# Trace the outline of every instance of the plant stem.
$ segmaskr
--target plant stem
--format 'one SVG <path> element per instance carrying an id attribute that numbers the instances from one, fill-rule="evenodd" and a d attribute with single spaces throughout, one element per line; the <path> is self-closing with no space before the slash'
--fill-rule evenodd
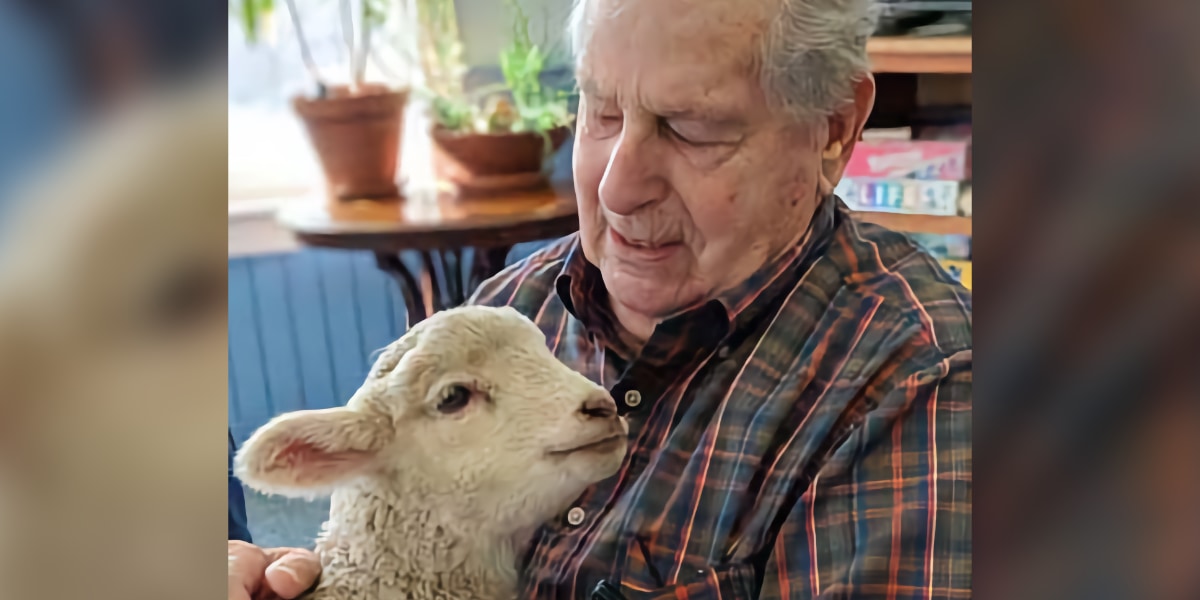
<path id="1" fill-rule="evenodd" d="M 353 21 L 353 12 L 351 7 L 350 0 L 339 0 L 340 13 L 344 39 L 348 53 L 348 57 L 351 68 L 351 72 L 350 89 L 351 93 L 357 92 L 359 86 L 355 71 L 356 56 L 354 40 Z"/>
<path id="2" fill-rule="evenodd" d="M 453 0 L 418 0 L 417 4 L 418 20 L 420 24 L 419 45 L 428 85 L 440 95 L 450 98 L 461 97 L 461 45 L 458 34 L 455 5 Z"/>
<path id="3" fill-rule="evenodd" d="M 317 82 L 319 86 L 326 87 L 326 83 L 317 68 L 312 56 L 311 51 L 303 31 L 299 16 L 294 0 L 286 0 L 288 10 L 297 38 L 301 53 L 302 59 L 311 76 Z"/>
<path id="4" fill-rule="evenodd" d="M 365 80 L 365 73 L 370 52 L 371 46 L 371 22 L 367 0 L 362 0 L 362 4 L 360 14 L 360 40 L 358 50 L 356 57 L 356 66 L 354 75 L 354 79 L 356 87 L 361 87 Z"/>

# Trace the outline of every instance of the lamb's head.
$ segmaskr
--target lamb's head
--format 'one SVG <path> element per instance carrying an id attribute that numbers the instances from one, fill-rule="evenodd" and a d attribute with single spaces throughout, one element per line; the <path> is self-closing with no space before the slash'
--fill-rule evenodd
<path id="1" fill-rule="evenodd" d="M 626 448 L 627 427 L 608 392 L 558 361 L 547 348 L 545 337 L 533 323 L 511 308 L 464 307 L 438 313 L 417 325 L 380 355 L 363 385 L 344 407 L 284 414 L 263 427 L 248 440 L 237 457 L 237 473 L 250 486 L 265 492 L 308 497 L 349 484 L 388 488 L 417 503 L 412 494 L 428 494 L 445 512 L 471 514 L 471 522 L 482 526 L 491 522 L 515 532 L 533 527 L 562 510 L 590 484 L 612 475 L 620 467 Z"/>

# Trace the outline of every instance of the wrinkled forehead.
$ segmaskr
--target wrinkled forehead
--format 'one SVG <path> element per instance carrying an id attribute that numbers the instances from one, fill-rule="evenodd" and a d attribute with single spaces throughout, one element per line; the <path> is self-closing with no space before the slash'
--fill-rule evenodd
<path id="1" fill-rule="evenodd" d="M 751 94 L 757 86 L 763 35 L 768 22 L 764 8 L 770 0 L 735 2 L 715 0 L 588 0 L 583 26 L 586 30 L 577 65 L 577 77 L 584 93 L 594 98 L 620 97 L 638 104 L 649 102 L 679 105 L 707 99 L 719 102 L 745 102 L 750 99 L 737 96 Z M 662 111 L 675 110 L 676 106 L 665 106 Z"/>

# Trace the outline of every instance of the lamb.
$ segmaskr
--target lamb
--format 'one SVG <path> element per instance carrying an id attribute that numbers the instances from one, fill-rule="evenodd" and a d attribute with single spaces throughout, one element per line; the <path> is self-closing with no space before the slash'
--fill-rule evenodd
<path id="1" fill-rule="evenodd" d="M 343 408 L 292 412 L 277 417 L 255 432 L 235 457 L 235 471 L 247 485 L 262 492 L 298 497 L 332 493 L 330 515 L 316 544 L 324 572 L 308 600 L 490 599 L 515 597 L 518 581 L 516 562 L 537 527 L 565 509 L 588 486 L 615 473 L 625 458 L 628 430 L 608 392 L 558 361 L 547 348 L 545 337 L 533 323 L 511 308 L 463 307 L 438 313 L 415 326 L 379 356 L 365 382 Z"/>

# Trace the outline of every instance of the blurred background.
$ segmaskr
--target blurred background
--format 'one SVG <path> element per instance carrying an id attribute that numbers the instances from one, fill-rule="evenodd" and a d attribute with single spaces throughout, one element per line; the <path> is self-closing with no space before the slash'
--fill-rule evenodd
<path id="1" fill-rule="evenodd" d="M 218 598 L 230 447 L 278 412 L 343 403 L 365 374 L 371 352 L 403 333 L 413 306 L 438 304 L 422 279 L 412 299 L 369 247 L 336 250 L 310 243 L 339 216 L 371 227 L 447 216 L 436 200 L 421 214 L 312 213 L 306 203 L 331 193 L 319 153 L 290 99 L 322 97 L 313 66 L 330 89 L 352 81 L 353 44 L 347 43 L 339 1 L 299 1 L 309 61 L 285 2 L 7 0 L 0 5 L 0 306 L 0 572 L 14 598 Z M 867 160 L 843 182 L 842 196 L 867 217 L 911 233 L 979 294 L 982 319 L 977 402 L 976 588 L 979 598 L 1200 598 L 1200 310 L 1200 113 L 1200 5 L 1186 0 L 985 3 L 977 26 L 969 2 L 888 2 L 872 52 L 881 94 L 865 148 L 919 157 L 881 174 Z M 439 189 L 441 151 L 428 132 L 438 124 L 482 135 L 511 130 L 547 131 L 558 125 L 558 95 L 524 100 L 532 126 L 491 102 L 463 107 L 464 94 L 439 76 L 476 90 L 507 81 L 498 64 L 523 29 L 546 50 L 538 81 L 569 96 L 571 84 L 558 35 L 568 0 L 526 0 L 522 28 L 504 2 L 459 0 L 449 21 L 415 0 L 385 5 L 366 79 L 413 90 L 395 171 L 407 190 Z M 259 543 L 308 545 L 326 506 L 248 496 L 249 524 Z M 460 41 L 461 48 L 429 58 L 418 41 L 423 26 Z M 557 223 L 501 245 L 508 263 L 537 247 Z M 430 254 L 448 297 L 448 272 L 481 260 L 468 249 L 461 258 Z M 552 153 L 545 168 L 551 181 L 569 180 L 569 140 Z M 394 252 L 414 276 L 427 268 L 420 250 Z M 513 212 L 556 203 L 554 194 L 527 194 Z M 356 1 L 350 22 L 375 22 Z M 979 180 L 985 208 L 974 216 L 972 197 Z M 480 181 L 451 175 L 460 187 Z M 263 9 L 247 22 L 247 4 Z"/>
<path id="2" fill-rule="evenodd" d="M 226 410 L 223 402 L 227 345 L 226 228 L 226 10 L 214 11 L 210 2 L 38 2 L 0 2 L 0 60 L 5 79 L 0 97 L 0 577 L 6 598 L 219 598 L 226 495 L 224 479 Z"/>

